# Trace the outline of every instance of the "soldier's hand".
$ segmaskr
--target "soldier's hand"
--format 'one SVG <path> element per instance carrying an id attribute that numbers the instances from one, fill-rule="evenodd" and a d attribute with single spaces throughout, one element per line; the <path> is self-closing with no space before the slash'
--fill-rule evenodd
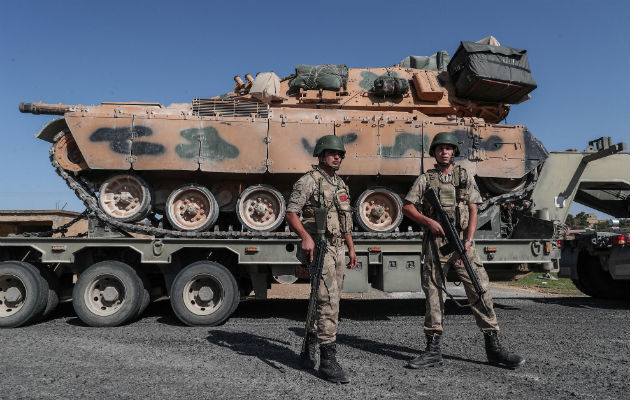
<path id="1" fill-rule="evenodd" d="M 467 256 L 469 256 L 469 252 L 471 247 L 472 247 L 472 242 L 470 241 L 465 241 L 464 244 L 465 251 Z M 462 263 L 461 257 L 459 260 L 458 258 L 457 264 L 459 265 L 463 264 Z"/>
<path id="2" fill-rule="evenodd" d="M 433 235 L 438 236 L 444 237 L 445 235 L 441 225 L 436 221 L 432 219 L 429 219 L 428 224 L 428 226 L 430 230 Z"/>
<path id="3" fill-rule="evenodd" d="M 356 254 L 354 250 L 352 250 L 348 252 L 349 262 L 347 265 L 347 268 L 350 269 L 355 269 L 357 266 L 357 258 Z"/>
<path id="4" fill-rule="evenodd" d="M 309 261 L 309 263 L 312 263 L 314 255 L 314 251 L 315 245 L 313 239 L 309 236 L 302 240 L 301 247 L 301 249 Z"/>

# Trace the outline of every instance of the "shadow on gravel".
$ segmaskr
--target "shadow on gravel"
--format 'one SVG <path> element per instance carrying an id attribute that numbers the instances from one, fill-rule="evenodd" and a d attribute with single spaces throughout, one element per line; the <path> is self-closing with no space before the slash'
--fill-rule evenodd
<path id="1" fill-rule="evenodd" d="M 404 316 L 415 316 L 422 318 L 425 312 L 425 299 L 379 299 L 375 300 L 357 299 L 342 299 L 340 306 L 340 315 L 342 319 L 358 321 L 372 321 L 389 320 L 393 317 Z M 249 300 L 240 304 L 231 318 L 251 318 L 255 319 L 284 318 L 296 321 L 304 321 L 308 304 L 306 299 L 268 299 L 266 300 Z M 471 313 L 468 308 L 461 308 L 448 299 L 445 304 L 445 310 L 448 315 L 463 315 Z"/>
<path id="2" fill-rule="evenodd" d="M 273 338 L 269 338 L 245 332 L 240 332 L 216 330 L 210 330 L 207 339 L 209 343 L 229 349 L 240 355 L 250 357 L 255 357 L 271 367 L 283 373 L 285 372 L 285 367 L 293 369 L 300 369 L 299 360 L 299 355 L 294 352 L 290 347 L 291 343 Z M 314 374 L 314 371 L 308 371 L 304 371 Z"/>
<path id="3" fill-rule="evenodd" d="M 337 336 L 337 343 L 363 351 L 399 360 L 407 360 L 411 359 L 410 354 L 418 354 L 422 351 L 404 346 L 376 341 L 359 337 L 360 336 L 339 333 Z M 299 337 L 303 337 L 305 329 L 292 327 L 288 329 L 297 335 Z"/>
<path id="4" fill-rule="evenodd" d="M 565 306 L 568 307 L 590 309 L 630 309 L 630 302 L 622 300 L 614 300 L 600 299 L 588 297 L 550 297 L 546 298 L 530 298 L 529 300 L 539 303 L 545 304 Z"/>

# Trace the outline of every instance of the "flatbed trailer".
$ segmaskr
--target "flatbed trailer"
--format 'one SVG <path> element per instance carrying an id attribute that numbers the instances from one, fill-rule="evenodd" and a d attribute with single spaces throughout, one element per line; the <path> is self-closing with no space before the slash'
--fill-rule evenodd
<path id="1" fill-rule="evenodd" d="M 39 294 L 53 290 L 64 299 L 71 297 L 78 315 L 85 323 L 95 326 L 117 325 L 138 317 L 152 298 L 170 296 L 174 311 L 181 321 L 190 325 L 216 325 L 228 318 L 241 300 L 249 298 L 265 298 L 274 279 L 299 276 L 301 267 L 296 255 L 300 242 L 294 233 L 282 232 L 268 237 L 221 238 L 213 239 L 106 237 L 57 238 L 17 237 L 0 238 L 0 269 L 5 297 L 0 318 L 2 326 L 19 326 L 47 315 L 54 307 L 37 298 Z M 387 292 L 416 292 L 421 290 L 422 232 L 399 232 L 390 234 L 355 234 L 355 247 L 358 259 L 357 269 L 346 270 L 343 292 L 362 293 L 372 288 Z M 476 244 L 481 257 L 488 267 L 510 263 L 548 264 L 559 258 L 560 252 L 552 240 L 479 239 Z M 7 281 L 17 268 L 23 272 L 14 276 L 16 284 Z M 33 274 L 39 279 L 28 279 Z M 82 277 L 90 278 L 86 283 Z"/>

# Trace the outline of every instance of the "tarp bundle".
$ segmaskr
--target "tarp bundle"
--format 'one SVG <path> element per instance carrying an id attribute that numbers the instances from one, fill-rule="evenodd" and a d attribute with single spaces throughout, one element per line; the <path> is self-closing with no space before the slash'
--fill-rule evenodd
<path id="1" fill-rule="evenodd" d="M 536 83 L 532 77 L 526 51 L 503 46 L 496 46 L 471 42 L 462 42 L 448 66 L 448 72 L 455 85 L 457 96 L 479 100 L 509 103 L 515 103 L 522 99 L 525 95 L 537 87 Z"/>
<path id="2" fill-rule="evenodd" d="M 280 95 L 280 78 L 273 72 L 262 72 L 257 74 L 255 79 L 249 91 L 249 93 L 255 98 L 265 103 L 269 103 L 276 97 Z"/>
<path id="3" fill-rule="evenodd" d="M 342 64 L 340 65 L 318 65 L 314 66 L 308 65 L 298 65 L 296 68 L 296 76 L 289 84 L 290 88 L 314 89 L 339 90 L 347 85 L 348 73 L 348 67 Z"/>
<path id="4" fill-rule="evenodd" d="M 374 93 L 378 95 L 385 96 L 399 96 L 404 94 L 408 92 L 409 88 L 409 84 L 407 80 L 400 78 L 389 76 L 380 76 L 375 79 L 374 84 Z"/>
<path id="5" fill-rule="evenodd" d="M 442 50 L 430 56 L 408 56 L 401 61 L 399 65 L 403 68 L 413 68 L 417 69 L 441 71 L 446 71 L 448 64 L 450 60 L 450 56 L 447 51 Z"/>

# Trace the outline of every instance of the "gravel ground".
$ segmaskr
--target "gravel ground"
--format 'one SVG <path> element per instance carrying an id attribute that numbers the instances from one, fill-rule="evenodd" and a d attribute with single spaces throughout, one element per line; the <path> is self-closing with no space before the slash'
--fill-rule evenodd
<path id="1" fill-rule="evenodd" d="M 167 300 L 152 304 L 142 319 L 129 325 L 115 328 L 91 328 L 83 325 L 75 316 L 70 303 L 62 304 L 50 320 L 26 327 L 0 331 L 2 376 L 0 397 L 4 399 L 29 398 L 176 398 L 189 397 L 221 399 L 225 398 L 282 399 L 335 397 L 369 399 L 406 398 L 608 398 L 630 398 L 630 306 L 626 303 L 579 297 L 544 297 L 531 293 L 515 292 L 494 286 L 492 290 L 502 331 L 502 344 L 528 358 L 525 366 L 515 371 L 493 367 L 486 362 L 482 338 L 469 312 L 448 301 L 443 350 L 445 362 L 442 367 L 421 371 L 404 369 L 405 362 L 418 354 L 424 343 L 421 326 L 425 300 L 411 294 L 405 298 L 343 299 L 341 307 L 342 320 L 338 337 L 339 359 L 353 380 L 347 385 L 334 385 L 320 380 L 313 371 L 300 370 L 297 363 L 306 306 L 306 299 L 275 299 L 244 302 L 224 325 L 212 328 L 183 327 L 174 316 Z"/>

